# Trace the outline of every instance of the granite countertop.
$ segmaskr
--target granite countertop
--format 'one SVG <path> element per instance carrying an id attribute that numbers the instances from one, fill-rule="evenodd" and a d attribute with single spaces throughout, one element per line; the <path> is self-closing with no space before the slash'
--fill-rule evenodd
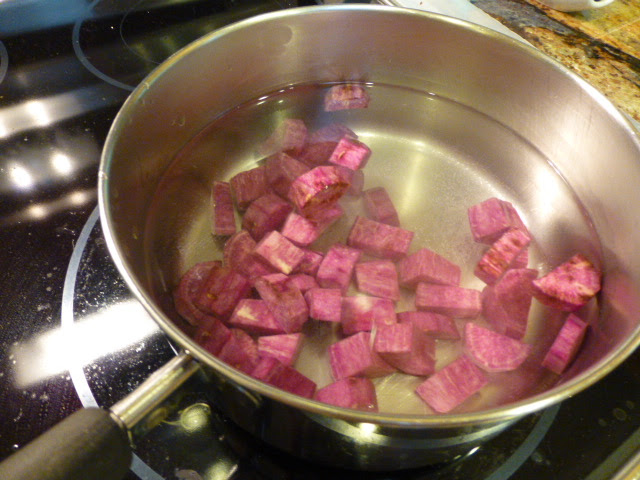
<path id="1" fill-rule="evenodd" d="M 603 93 L 621 110 L 640 123 L 640 2 L 636 0 L 617 0 L 602 8 L 570 13 L 556 11 L 535 0 L 471 0 L 473 4 L 481 9 L 539 49 L 574 71 Z"/>

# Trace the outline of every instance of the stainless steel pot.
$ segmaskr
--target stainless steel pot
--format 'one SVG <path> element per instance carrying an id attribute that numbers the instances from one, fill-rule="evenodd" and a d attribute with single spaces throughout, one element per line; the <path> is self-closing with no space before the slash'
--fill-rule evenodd
<path id="1" fill-rule="evenodd" d="M 133 92 L 117 117 L 107 138 L 100 169 L 99 197 L 102 222 L 110 252 L 121 274 L 146 309 L 183 352 L 160 373 L 141 389 L 111 409 L 120 424 L 133 430 L 165 395 L 196 370 L 209 377 L 212 396 L 224 412 L 246 430 L 281 449 L 312 461 L 350 468 L 375 470 L 413 467 L 453 459 L 508 427 L 517 419 L 550 406 L 589 387 L 620 364 L 640 344 L 640 256 L 639 251 L 640 141 L 632 126 L 598 91 L 557 63 L 532 48 L 488 30 L 447 17 L 384 6 L 347 5 L 299 8 L 252 18 L 208 34 L 168 59 Z M 415 230 L 418 241 L 464 264 L 470 264 L 480 251 L 465 238 L 464 212 L 469 205 L 492 195 L 507 197 L 518 207 L 536 238 L 532 261 L 544 271 L 576 251 L 589 255 L 604 271 L 604 287 L 594 307 L 582 312 L 591 322 L 590 334 L 575 365 L 562 376 L 507 377 L 505 394 L 487 398 L 479 409 L 444 415 L 426 415 L 414 409 L 412 399 L 388 397 L 386 412 L 374 414 L 338 408 L 289 394 L 253 379 L 219 361 L 194 342 L 174 313 L 169 296 L 181 273 L 194 262 L 219 255 L 220 247 L 207 232 L 208 189 L 212 178 L 226 179 L 259 160 L 251 147 L 281 116 L 294 113 L 321 123 L 317 107 L 286 103 L 295 86 L 347 81 L 367 82 L 376 94 L 369 109 L 340 117 L 363 137 L 375 153 L 367 167 L 367 182 L 383 182 L 393 192 L 407 226 Z M 237 124 L 209 127 L 222 114 L 279 91 L 283 99 L 259 118 L 238 117 Z M 530 333 L 539 357 L 556 333 L 559 316 L 540 308 Z"/>

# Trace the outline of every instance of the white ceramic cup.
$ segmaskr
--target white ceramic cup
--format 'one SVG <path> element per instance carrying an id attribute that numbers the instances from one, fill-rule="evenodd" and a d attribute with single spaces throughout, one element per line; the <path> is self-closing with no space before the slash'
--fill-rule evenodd
<path id="1" fill-rule="evenodd" d="M 538 0 L 542 3 L 556 10 L 567 12 L 585 10 L 595 8 L 603 7 L 613 2 L 615 0 Z"/>

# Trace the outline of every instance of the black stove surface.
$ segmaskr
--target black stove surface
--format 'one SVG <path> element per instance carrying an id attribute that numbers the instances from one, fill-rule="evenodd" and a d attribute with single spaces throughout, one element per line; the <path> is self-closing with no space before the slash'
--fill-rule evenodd
<path id="1" fill-rule="evenodd" d="M 126 1 L 97 0 L 90 3 L 78 0 L 12 2 L 0 3 L 0 326 L 0 460 L 82 406 L 112 406 L 176 353 L 171 344 L 132 296 L 111 261 L 103 239 L 96 207 L 96 184 L 100 152 L 110 124 L 130 91 L 158 64 L 176 50 L 209 31 L 242 18 L 293 5 L 274 1 Z M 242 432 L 221 415 L 207 397 L 207 388 L 199 377 L 191 379 L 175 400 L 176 411 L 147 435 L 136 440 L 129 479 L 311 479 L 320 478 L 520 480 L 539 479 L 593 480 L 610 478 L 640 446 L 640 353 L 634 355 L 601 382 L 562 404 L 523 419 L 513 427 L 456 462 L 405 472 L 358 474 L 310 465 L 273 450 Z"/>

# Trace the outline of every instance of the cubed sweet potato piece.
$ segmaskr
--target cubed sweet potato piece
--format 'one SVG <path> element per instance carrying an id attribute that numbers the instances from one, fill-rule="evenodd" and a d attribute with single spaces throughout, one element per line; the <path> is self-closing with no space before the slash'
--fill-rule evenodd
<path id="1" fill-rule="evenodd" d="M 316 223 L 302 216 L 295 212 L 290 212 L 281 229 L 281 233 L 292 242 L 297 245 L 304 247 L 308 246 L 316 240 L 322 232 Z"/>
<path id="2" fill-rule="evenodd" d="M 268 264 L 278 271 L 289 275 L 298 265 L 302 261 L 304 254 L 302 250 L 296 246 L 280 233 L 277 231 L 271 231 L 264 236 L 257 244 L 254 253 Z"/>
<path id="3" fill-rule="evenodd" d="M 309 313 L 310 317 L 316 320 L 332 322 L 341 322 L 342 294 L 341 290 L 337 288 L 311 288 L 305 292 L 305 298 L 309 307 Z"/>
<path id="4" fill-rule="evenodd" d="M 303 256 L 301 261 L 297 267 L 294 271 L 294 273 L 298 273 L 316 276 L 318 272 L 324 257 L 322 253 L 307 249 L 302 248 Z"/>
<path id="5" fill-rule="evenodd" d="M 471 231 L 475 241 L 491 245 L 501 237 L 505 232 L 511 228 L 517 228 L 528 234 L 528 231 L 521 219 L 517 211 L 510 202 L 509 202 L 494 197 L 472 206 L 468 210 L 468 215 Z"/>
<path id="6" fill-rule="evenodd" d="M 536 279 L 538 274 L 537 270 L 524 268 L 509 269 L 493 286 L 486 286 L 482 292 L 482 314 L 496 332 L 501 333 L 516 339 L 520 339 L 526 334 L 530 309 L 532 301 L 532 282 Z"/>
<path id="7" fill-rule="evenodd" d="M 233 176 L 230 181 L 232 195 L 239 210 L 244 211 L 252 201 L 268 193 L 268 187 L 265 175 L 265 166 L 263 165 L 247 170 L 243 171 Z"/>
<path id="8" fill-rule="evenodd" d="M 337 143 L 341 139 L 346 136 L 357 139 L 359 137 L 355 132 L 345 125 L 340 123 L 331 123 L 320 128 L 310 133 L 308 139 L 308 143 L 325 142 L 333 142 Z"/>
<path id="9" fill-rule="evenodd" d="M 279 123 L 271 134 L 259 147 L 259 152 L 263 155 L 269 155 L 275 152 L 283 151 L 295 156 L 300 153 L 306 144 L 308 135 L 308 130 L 303 120 L 291 118 L 286 118 Z"/>
<path id="10" fill-rule="evenodd" d="M 264 300 L 247 298 L 239 301 L 229 320 L 229 325 L 236 328 L 240 328 L 249 333 L 260 335 L 271 335 L 284 333 L 284 330 L 273 314 Z"/>
<path id="11" fill-rule="evenodd" d="M 421 311 L 406 311 L 402 312 L 398 312 L 396 316 L 399 324 L 410 323 L 431 336 L 436 339 L 449 340 L 457 340 L 461 338 L 460 334 L 454 321 L 451 317 L 444 315 L 431 312 Z"/>
<path id="12" fill-rule="evenodd" d="M 207 313 L 212 314 L 222 319 L 228 318 L 239 301 L 248 296 L 251 290 L 251 285 L 248 279 L 236 271 L 231 268 L 214 266 L 211 270 L 198 295 L 194 302 L 199 309 Z"/>
<path id="13" fill-rule="evenodd" d="M 484 387 L 489 381 L 481 369 L 474 364 L 466 355 L 462 355 L 455 360 L 429 377 L 417 387 L 416 392 L 436 413 L 448 413 Z"/>
<path id="14" fill-rule="evenodd" d="M 279 229 L 293 208 L 290 204 L 274 193 L 268 193 L 253 201 L 246 210 L 242 220 L 242 227 L 250 233 L 254 240 L 259 241 L 264 235 L 270 231 Z"/>
<path id="15" fill-rule="evenodd" d="M 400 223 L 397 211 L 387 191 L 384 187 L 375 187 L 362 192 L 366 214 L 372 219 L 379 222 L 394 226 L 399 227 Z"/>
<path id="16" fill-rule="evenodd" d="M 506 232 L 495 242 L 491 246 L 482 257 L 476 266 L 474 274 L 488 285 L 493 285 L 513 264 L 515 260 L 529 244 L 531 239 L 527 233 L 518 229 L 511 229 Z"/>
<path id="17" fill-rule="evenodd" d="M 530 354 L 531 346 L 516 339 L 506 336 L 483 327 L 473 322 L 467 322 L 464 328 L 464 349 L 466 353 L 479 367 L 488 372 L 501 372 L 514 370 L 520 366 Z"/>
<path id="18" fill-rule="evenodd" d="M 256 342 L 245 332 L 241 329 L 235 328 L 231 328 L 231 335 L 222 347 L 218 355 L 218 358 L 233 367 L 247 374 L 251 374 L 257 364 L 259 359 Z"/>
<path id="19" fill-rule="evenodd" d="M 320 214 L 324 210 L 329 208 L 343 196 L 349 186 L 349 180 L 341 170 L 335 166 L 318 166 L 299 176 L 291 183 L 291 188 L 289 189 L 288 198 L 295 206 L 298 212 L 304 216 L 312 218 Z"/>
<path id="20" fill-rule="evenodd" d="M 349 335 L 363 331 L 370 331 L 376 326 L 387 324 L 393 324 L 397 322 L 394 304 L 392 300 L 377 297 L 367 296 L 348 296 L 342 298 L 341 318 L 342 330 L 345 335 Z"/>
<path id="21" fill-rule="evenodd" d="M 174 306 L 178 314 L 190 324 L 195 326 L 206 320 L 209 315 L 198 308 L 195 303 L 200 291 L 214 266 L 221 267 L 220 261 L 210 261 L 197 263 L 188 269 L 182 276 L 177 287 L 173 293 Z"/>
<path id="22" fill-rule="evenodd" d="M 324 288 L 339 288 L 345 293 L 350 283 L 354 268 L 361 255 L 360 250 L 336 243 L 327 252 L 320 263 L 316 277 L 320 286 Z"/>
<path id="23" fill-rule="evenodd" d="M 199 326 L 194 338 L 195 342 L 202 346 L 207 351 L 216 356 L 219 354 L 222 348 L 232 335 L 231 330 L 218 319 L 209 315 L 206 321 L 203 321 Z"/>
<path id="24" fill-rule="evenodd" d="M 302 347 L 304 341 L 304 337 L 302 333 L 292 333 L 290 334 L 279 334 L 262 336 L 258 338 L 257 343 L 259 355 L 273 357 L 279 360 L 282 364 L 290 366 L 294 364 Z"/>
<path id="25" fill-rule="evenodd" d="M 327 112 L 350 109 L 367 108 L 371 98 L 363 85 L 353 84 L 339 84 L 331 87 L 326 93 L 324 99 L 324 108 Z"/>
<path id="26" fill-rule="evenodd" d="M 601 290 L 601 273 L 583 254 L 577 254 L 544 276 L 533 281 L 533 294 L 535 298 L 545 305 L 564 311 L 572 312 L 583 306 Z"/>
<path id="27" fill-rule="evenodd" d="M 354 376 L 362 376 L 372 378 L 388 375 L 396 370 L 384 361 L 378 354 L 373 351 L 371 343 L 371 334 L 368 332 L 361 332 L 340 340 L 329 346 L 329 355 L 332 374 L 335 381 L 339 380 L 343 378 Z"/>
<path id="28" fill-rule="evenodd" d="M 418 283 L 416 290 L 415 304 L 417 309 L 431 312 L 438 313 L 456 318 L 474 318 L 481 312 L 481 291 L 457 286 L 445 285 L 440 285 L 425 283 Z"/>
<path id="29" fill-rule="evenodd" d="M 414 233 L 408 230 L 381 223 L 358 215 L 349 233 L 347 240 L 347 245 L 361 250 L 373 256 L 395 260 L 399 259 L 406 255 L 414 235 Z"/>
<path id="30" fill-rule="evenodd" d="M 274 268 L 255 256 L 254 254 L 256 242 L 250 234 L 245 230 L 240 230 L 226 241 L 224 246 L 223 253 L 224 263 L 228 266 L 242 274 L 252 282 L 255 278 L 272 273 L 277 272 Z"/>
<path id="31" fill-rule="evenodd" d="M 346 377 L 317 390 L 315 396 L 316 400 L 339 407 L 348 408 L 372 412 L 378 412 L 377 397 L 375 387 L 373 383 L 369 378 L 359 377 Z"/>
<path id="32" fill-rule="evenodd" d="M 289 155 L 283 152 L 278 152 L 266 158 L 265 167 L 265 175 L 267 183 L 270 189 L 279 196 L 286 200 L 288 195 L 289 190 L 293 181 L 309 170 L 308 166 Z"/>
<path id="33" fill-rule="evenodd" d="M 355 275 L 357 287 L 361 292 L 375 296 L 390 299 L 394 301 L 398 300 L 400 295 L 399 290 L 398 275 L 395 264 L 390 260 L 382 259 L 384 260 L 374 260 L 355 264 Z"/>
<path id="34" fill-rule="evenodd" d="M 250 374 L 255 378 L 281 389 L 310 399 L 314 396 L 317 386 L 313 381 L 291 366 L 285 365 L 275 358 L 276 357 L 261 357 Z"/>
<path id="35" fill-rule="evenodd" d="M 449 285 L 459 285 L 461 277 L 461 268 L 457 265 L 432 250 L 423 247 L 414 253 L 401 259 L 398 265 L 399 282 L 402 287 L 415 289 L 417 284 L 421 282 Z"/>
<path id="36" fill-rule="evenodd" d="M 283 274 L 272 274 L 256 279 L 254 285 L 261 298 L 266 301 L 269 308 L 283 328 L 286 333 L 293 333 L 300 332 L 303 324 L 308 320 L 308 309 L 307 304 L 302 294 L 298 288 L 290 282 L 287 276 Z"/>
<path id="37" fill-rule="evenodd" d="M 424 376 L 432 374 L 435 369 L 435 339 L 410 323 L 389 325 L 379 325 L 376 330 L 374 342 L 374 351 L 380 355 L 386 362 L 405 373 L 413 375 Z"/>
<path id="38" fill-rule="evenodd" d="M 308 143 L 299 155 L 297 155 L 297 159 L 311 168 L 322 165 L 328 164 L 329 159 L 331 156 L 337 145 L 337 141 L 321 141 L 313 143 Z"/>
<path id="39" fill-rule="evenodd" d="M 372 153 L 370 148 L 364 143 L 349 136 L 345 136 L 337 143 L 336 147 L 329 158 L 329 163 L 346 167 L 352 170 L 358 170 L 365 167 Z"/>
<path id="40" fill-rule="evenodd" d="M 212 187 L 211 195 L 212 215 L 212 235 L 230 236 L 236 232 L 235 216 L 230 184 L 228 182 L 214 181 Z"/>
<path id="41" fill-rule="evenodd" d="M 575 358 L 583 342 L 588 326 L 588 324 L 576 315 L 571 312 L 568 316 L 549 350 L 542 361 L 542 365 L 557 374 L 563 373 L 568 366 Z"/>
<path id="42" fill-rule="evenodd" d="M 300 290 L 303 295 L 310 289 L 317 288 L 319 287 L 318 283 L 314 276 L 307 274 L 299 273 L 295 273 L 288 276 L 288 282 L 293 285 Z"/>

